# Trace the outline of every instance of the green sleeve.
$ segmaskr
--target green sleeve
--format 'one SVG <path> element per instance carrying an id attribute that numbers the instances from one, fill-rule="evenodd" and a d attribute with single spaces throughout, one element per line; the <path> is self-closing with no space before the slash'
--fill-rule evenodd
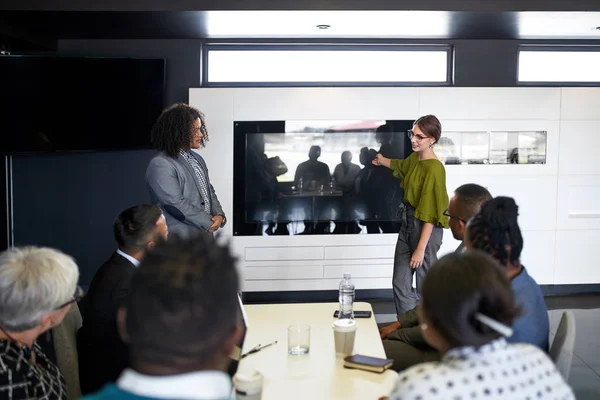
<path id="1" fill-rule="evenodd" d="M 413 153 L 405 159 L 390 159 L 390 167 L 393 171 L 393 175 L 397 178 L 403 180 L 404 178 L 411 168 L 411 166 L 418 162 L 418 153 Z"/>
<path id="2" fill-rule="evenodd" d="M 403 165 L 405 164 L 403 159 L 391 159 L 390 162 L 390 167 L 393 172 L 393 175 L 397 178 L 402 179 L 405 173 L 403 171 Z"/>
<path id="3" fill-rule="evenodd" d="M 444 216 L 444 211 L 448 208 L 449 200 L 447 192 L 444 167 L 441 165 L 437 168 L 432 168 L 426 176 L 424 181 L 419 202 L 415 209 L 414 216 L 418 219 L 425 222 L 430 223 L 443 228 L 449 228 L 448 221 L 448 217 Z"/>

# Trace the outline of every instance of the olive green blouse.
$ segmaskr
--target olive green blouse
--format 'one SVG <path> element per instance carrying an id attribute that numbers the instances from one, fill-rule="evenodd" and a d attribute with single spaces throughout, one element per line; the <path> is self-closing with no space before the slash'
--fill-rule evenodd
<path id="1" fill-rule="evenodd" d="M 395 177 L 401 179 L 400 185 L 404 190 L 404 201 L 415 207 L 414 216 L 418 219 L 435 225 L 444 228 L 448 228 L 448 217 L 443 215 L 445 210 L 447 210 L 449 202 L 446 185 L 446 175 L 444 166 L 442 162 L 436 159 L 418 160 L 418 153 L 415 152 L 405 159 L 392 159 L 390 165 Z"/>

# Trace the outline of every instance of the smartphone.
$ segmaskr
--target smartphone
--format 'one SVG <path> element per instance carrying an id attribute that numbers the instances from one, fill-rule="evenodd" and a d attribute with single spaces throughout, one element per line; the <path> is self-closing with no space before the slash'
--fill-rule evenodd
<path id="1" fill-rule="evenodd" d="M 354 311 L 354 317 L 357 318 L 369 318 L 372 316 L 372 312 L 370 311 Z M 338 318 L 339 316 L 339 310 L 336 310 L 334 313 L 334 318 Z"/>

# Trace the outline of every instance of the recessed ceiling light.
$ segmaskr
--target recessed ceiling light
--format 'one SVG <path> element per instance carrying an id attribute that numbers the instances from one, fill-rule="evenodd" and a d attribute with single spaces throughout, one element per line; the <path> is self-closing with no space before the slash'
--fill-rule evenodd
<path id="1" fill-rule="evenodd" d="M 325 24 L 321 24 L 316 26 L 318 29 L 322 29 L 323 30 L 328 29 L 332 26 Z"/>

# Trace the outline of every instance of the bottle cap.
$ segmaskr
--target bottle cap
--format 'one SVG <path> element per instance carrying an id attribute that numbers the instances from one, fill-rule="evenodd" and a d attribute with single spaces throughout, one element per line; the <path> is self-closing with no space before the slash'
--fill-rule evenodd
<path id="1" fill-rule="evenodd" d="M 351 274 L 349 273 L 344 273 L 343 275 L 344 279 L 351 279 Z"/>

